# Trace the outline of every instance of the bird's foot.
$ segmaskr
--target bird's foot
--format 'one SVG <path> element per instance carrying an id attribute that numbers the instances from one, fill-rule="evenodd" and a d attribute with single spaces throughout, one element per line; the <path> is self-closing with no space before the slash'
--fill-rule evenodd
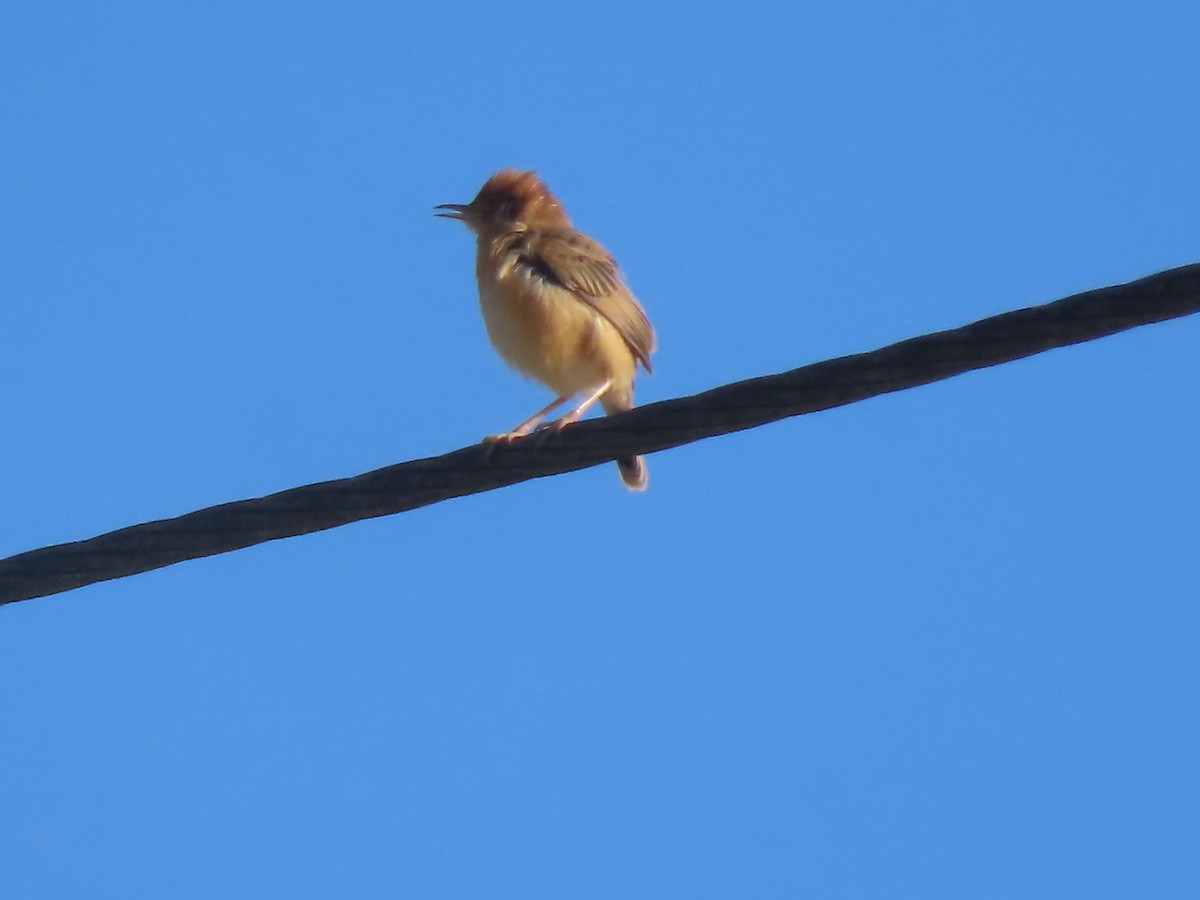
<path id="1" fill-rule="evenodd" d="M 509 443 L 522 437 L 530 432 L 513 431 L 489 435 L 482 438 L 482 443 L 492 445 L 503 443 Z"/>
<path id="2" fill-rule="evenodd" d="M 540 426 L 537 430 L 539 431 L 560 432 L 569 425 L 579 421 L 582 417 L 582 410 L 573 410 L 566 414 Z"/>
<path id="3" fill-rule="evenodd" d="M 528 420 L 510 431 L 486 436 L 482 440 L 486 444 L 509 443 L 528 435 L 537 429 L 537 420 Z"/>

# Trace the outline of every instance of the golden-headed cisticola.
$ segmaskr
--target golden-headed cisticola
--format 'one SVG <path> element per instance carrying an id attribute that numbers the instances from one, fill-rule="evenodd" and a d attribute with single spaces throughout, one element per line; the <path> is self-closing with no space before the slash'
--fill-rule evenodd
<path id="1" fill-rule="evenodd" d="M 649 358 L 655 347 L 655 335 L 643 309 L 625 284 L 614 259 L 599 243 L 574 228 L 561 204 L 534 172 L 505 169 L 492 175 L 469 204 L 440 204 L 438 215 L 463 221 L 477 236 L 476 271 L 482 315 L 491 342 L 508 365 L 546 385 L 556 396 L 555 400 L 510 431 L 486 438 L 490 441 L 507 441 L 529 434 L 558 406 L 577 396 L 581 402 L 543 428 L 561 428 L 578 420 L 596 400 L 608 414 L 631 409 L 636 366 L 651 370 Z M 617 459 L 622 481 L 632 490 L 645 490 L 648 472 L 641 456 Z"/>

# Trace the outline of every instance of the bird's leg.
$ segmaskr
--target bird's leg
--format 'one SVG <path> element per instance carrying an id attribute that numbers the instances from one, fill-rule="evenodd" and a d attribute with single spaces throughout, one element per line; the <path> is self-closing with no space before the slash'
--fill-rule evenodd
<path id="1" fill-rule="evenodd" d="M 487 443 L 508 442 L 527 435 L 553 410 L 570 399 L 571 395 L 564 395 L 556 398 L 549 404 L 508 432 L 486 436 L 483 440 Z"/>
<path id="2" fill-rule="evenodd" d="M 613 385 L 610 377 L 585 397 L 585 399 L 573 409 L 543 427 L 558 431 L 579 420 L 587 409 L 597 401 Z"/>

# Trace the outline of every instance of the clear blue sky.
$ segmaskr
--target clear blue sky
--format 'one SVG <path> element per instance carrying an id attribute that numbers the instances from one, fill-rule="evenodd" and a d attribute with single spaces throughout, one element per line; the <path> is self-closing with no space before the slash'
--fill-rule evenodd
<path id="1" fill-rule="evenodd" d="M 653 456 L 649 493 L 631 496 L 608 466 L 0 609 L 0 878 L 9 897 L 350 897 L 523 898 L 800 897 L 1200 897 L 1200 319 L 1167 323 L 926 387 Z M 430 207 L 467 199 L 503 165 L 537 168 L 583 227 L 614 251 L 657 328 L 661 347 L 638 398 L 653 401 L 856 351 L 1200 259 L 1200 6 L 1189 2 L 643 3 L 7 3 L 0 13 L 0 384 L 0 555 L 457 448 L 518 421 L 549 397 L 503 367 L 487 344 L 476 306 L 469 234 Z"/>

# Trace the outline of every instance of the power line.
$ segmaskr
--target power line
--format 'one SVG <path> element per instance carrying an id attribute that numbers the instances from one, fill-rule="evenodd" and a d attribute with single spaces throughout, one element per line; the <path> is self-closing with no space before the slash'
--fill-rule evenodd
<path id="1" fill-rule="evenodd" d="M 506 445 L 468 447 L 440 456 L 401 463 L 353 477 L 303 486 L 259 498 L 222 504 L 170 519 L 142 523 L 85 540 L 33 550 L 0 560 L 0 604 L 29 599 L 278 539 L 318 531 L 364 519 L 397 513 L 449 499 L 613 461 L 616 457 L 648 453 L 901 390 L 1144 325 L 1200 311 L 1200 267 L 1199 263 L 1155 274 L 1127 284 L 1098 289 L 1039 306 L 997 315 L 960 328 L 909 339 L 871 352 L 833 359 L 781 373 L 729 384 L 696 395 L 645 405 L 623 414 L 580 422 L 545 440 L 537 435 Z"/>

